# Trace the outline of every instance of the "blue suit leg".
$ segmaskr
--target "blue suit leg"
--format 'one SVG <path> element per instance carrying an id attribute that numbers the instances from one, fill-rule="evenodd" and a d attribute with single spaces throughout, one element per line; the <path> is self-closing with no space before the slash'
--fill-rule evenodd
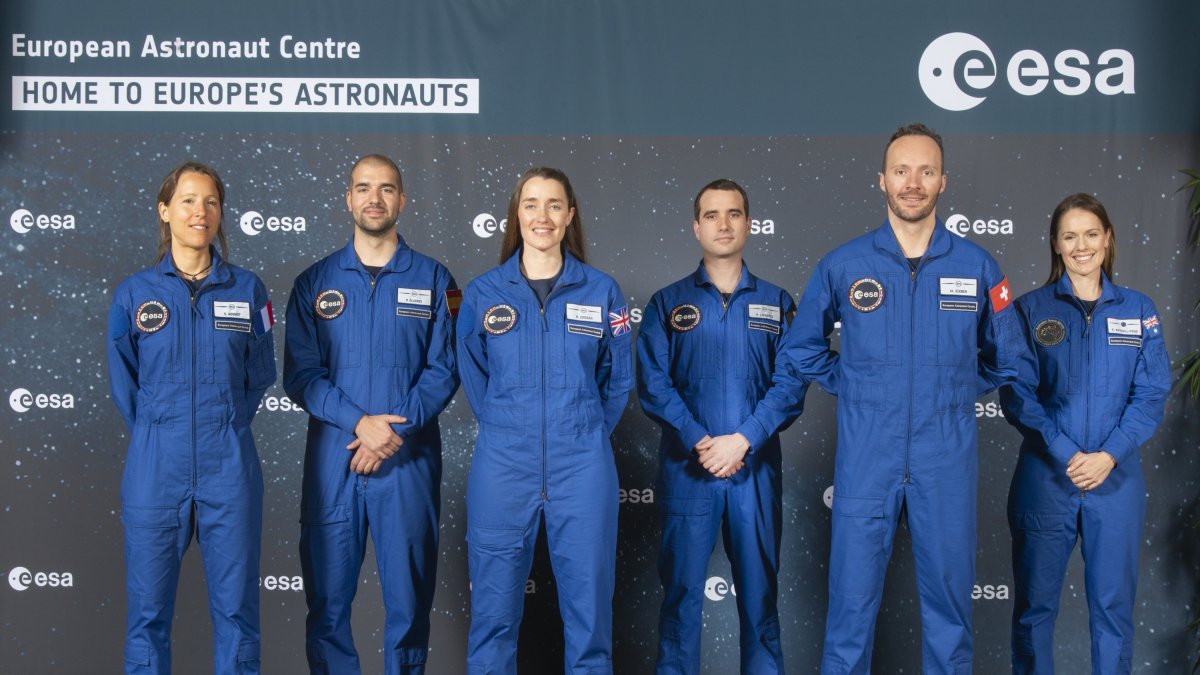
<path id="1" fill-rule="evenodd" d="M 695 675 L 700 673 L 702 616 L 707 569 L 724 513 L 724 490 L 712 490 L 702 483 L 699 489 L 678 498 L 667 493 L 658 501 L 662 533 L 660 544 L 658 570 L 664 591 L 659 620 L 659 641 L 656 671 L 657 675 Z"/>
<path id="2" fill-rule="evenodd" d="M 748 674 L 784 673 L 777 605 L 779 557 L 781 538 L 781 503 L 778 472 L 769 467 L 761 467 L 743 483 L 732 486 L 728 493 L 728 504 L 724 530 L 725 549 L 731 563 L 740 623 L 741 673 Z"/>
<path id="3" fill-rule="evenodd" d="M 1111 476 L 1101 488 L 1083 499 L 1080 528 L 1081 547 L 1085 565 L 1085 585 L 1087 593 L 1091 639 L 1092 673 L 1096 675 L 1126 675 L 1131 672 L 1134 629 L 1133 619 L 1138 571 L 1138 556 L 1146 507 L 1144 486 L 1139 469 L 1134 481 L 1125 476 Z M 1117 489 L 1114 493 L 1106 493 L 1105 487 Z M 1124 480 L 1125 484 L 1109 485 Z"/>
<path id="4" fill-rule="evenodd" d="M 890 558 L 903 497 L 899 488 L 893 489 L 886 498 L 854 497 L 847 495 L 848 490 L 837 484 L 834 489 L 829 584 L 829 604 L 821 669 L 822 675 L 868 675 L 871 671 L 871 654 L 878 611 L 881 603 L 886 569 Z"/>
<path id="5" fill-rule="evenodd" d="M 502 527 L 468 523 L 468 556 L 471 584 L 471 620 L 468 636 L 467 669 L 468 675 L 516 675 L 517 645 L 525 598 L 524 591 L 533 560 L 536 540 L 540 525 L 540 512 L 535 510 L 523 526 Z M 521 514 L 506 514 L 511 519 Z M 559 584 L 560 594 L 566 591 Z"/>
<path id="6" fill-rule="evenodd" d="M 972 624 L 972 591 L 975 580 L 976 536 L 976 476 L 942 476 L 912 477 L 905 491 L 909 527 L 911 532 L 920 602 L 923 640 L 923 674 L 970 675 L 973 661 Z"/>
<path id="7" fill-rule="evenodd" d="M 425 671 L 430 629 L 429 618 L 436 582 L 440 488 L 440 470 L 435 470 L 427 460 L 388 463 L 369 481 L 366 488 L 369 530 L 373 540 L 385 605 L 384 655 L 386 675 L 419 675 Z"/>
<path id="8" fill-rule="evenodd" d="M 1014 602 L 1012 625 L 1012 667 L 1014 675 L 1051 675 L 1054 671 L 1053 634 L 1059 610 L 1061 593 L 1070 556 L 1076 542 L 1077 518 L 1075 514 L 1057 513 L 1049 509 L 1046 513 L 1009 511 L 1009 520 L 1013 540 Z"/>
<path id="9" fill-rule="evenodd" d="M 308 612 L 306 623 L 306 654 L 312 674 L 353 674 L 361 671 L 351 632 L 350 614 L 365 551 L 367 525 L 362 494 L 358 488 L 362 480 L 355 477 L 353 489 L 342 492 L 351 496 L 346 501 L 332 506 L 305 509 L 302 518 L 300 554 Z"/>
<path id="10" fill-rule="evenodd" d="M 259 568 L 262 520 L 262 483 L 260 478 L 246 487 L 246 494 L 228 495 L 229 499 L 197 499 L 195 512 L 198 543 L 200 547 L 208 592 L 214 639 L 214 671 L 221 674 L 256 675 L 260 670 L 259 596 Z"/>
<path id="11" fill-rule="evenodd" d="M 127 631 L 124 651 L 126 674 L 171 673 L 170 635 L 181 561 L 190 542 L 194 526 L 192 515 L 193 501 L 187 499 L 177 506 L 151 507 L 123 504 L 121 516 L 125 531 L 125 543 L 127 606 Z"/>
<path id="12" fill-rule="evenodd" d="M 597 467 L 601 474 L 594 477 L 595 484 L 583 494 L 572 494 L 547 501 L 545 508 L 548 546 L 559 594 L 559 606 L 564 626 L 564 673 L 571 675 L 603 675 L 612 673 L 612 607 L 615 579 L 618 509 L 618 491 L 615 467 L 610 461 L 607 466 Z"/>

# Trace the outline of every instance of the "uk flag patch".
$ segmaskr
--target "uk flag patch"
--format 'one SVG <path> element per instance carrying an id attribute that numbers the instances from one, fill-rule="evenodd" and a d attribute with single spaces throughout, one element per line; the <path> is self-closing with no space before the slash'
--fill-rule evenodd
<path id="1" fill-rule="evenodd" d="M 627 304 L 614 312 L 608 312 L 610 327 L 613 337 L 617 337 L 630 332 L 631 322 Z"/>

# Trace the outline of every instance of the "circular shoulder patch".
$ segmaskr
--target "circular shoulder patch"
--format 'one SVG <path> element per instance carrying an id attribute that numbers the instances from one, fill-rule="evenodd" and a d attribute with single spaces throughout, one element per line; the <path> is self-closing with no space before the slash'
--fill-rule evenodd
<path id="1" fill-rule="evenodd" d="M 159 301 L 152 300 L 142 303 L 136 310 L 135 320 L 136 328 L 145 333 L 152 333 L 158 331 L 167 324 L 169 317 L 169 312 L 165 304 Z"/>
<path id="2" fill-rule="evenodd" d="M 697 306 L 690 304 L 682 304 L 671 310 L 669 319 L 671 327 L 678 332 L 686 332 L 696 327 L 700 323 L 701 317 L 701 312 Z"/>
<path id="3" fill-rule="evenodd" d="M 1060 343 L 1064 340 L 1066 333 L 1065 324 L 1061 321 L 1054 318 L 1050 318 L 1042 321 L 1037 324 L 1034 331 L 1036 341 L 1040 344 L 1047 347 L 1054 346 Z"/>
<path id="4" fill-rule="evenodd" d="M 880 282 L 870 278 L 863 278 L 854 282 L 851 286 L 848 293 L 850 304 L 856 309 L 862 312 L 870 312 L 876 310 L 882 303 L 884 299 L 884 288 Z"/>
<path id="5" fill-rule="evenodd" d="M 317 316 L 323 319 L 333 319 L 339 316 L 344 310 L 346 306 L 346 300 L 344 294 L 334 288 L 320 292 L 317 296 L 314 303 L 314 308 Z"/>
<path id="6" fill-rule="evenodd" d="M 518 314 L 514 307 L 506 304 L 500 304 L 492 307 L 487 310 L 483 317 L 483 327 L 489 334 L 496 335 L 501 335 L 512 329 L 516 324 Z"/>

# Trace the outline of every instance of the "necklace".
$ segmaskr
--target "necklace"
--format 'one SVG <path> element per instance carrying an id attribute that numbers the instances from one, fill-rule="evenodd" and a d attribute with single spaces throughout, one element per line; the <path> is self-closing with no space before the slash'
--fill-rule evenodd
<path id="1" fill-rule="evenodd" d="M 177 267 L 176 268 L 181 274 L 193 281 L 195 281 L 206 274 L 212 268 L 212 263 L 210 259 L 210 263 L 202 269 L 194 273 L 187 272 L 182 270 Z"/>

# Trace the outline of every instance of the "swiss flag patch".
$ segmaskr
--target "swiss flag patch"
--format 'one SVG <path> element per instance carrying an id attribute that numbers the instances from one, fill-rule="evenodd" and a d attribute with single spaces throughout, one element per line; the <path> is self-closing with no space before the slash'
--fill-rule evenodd
<path id="1" fill-rule="evenodd" d="M 989 292 L 993 313 L 999 313 L 1008 307 L 1012 301 L 1012 293 L 1006 276 L 1004 277 L 999 284 L 991 288 Z"/>

